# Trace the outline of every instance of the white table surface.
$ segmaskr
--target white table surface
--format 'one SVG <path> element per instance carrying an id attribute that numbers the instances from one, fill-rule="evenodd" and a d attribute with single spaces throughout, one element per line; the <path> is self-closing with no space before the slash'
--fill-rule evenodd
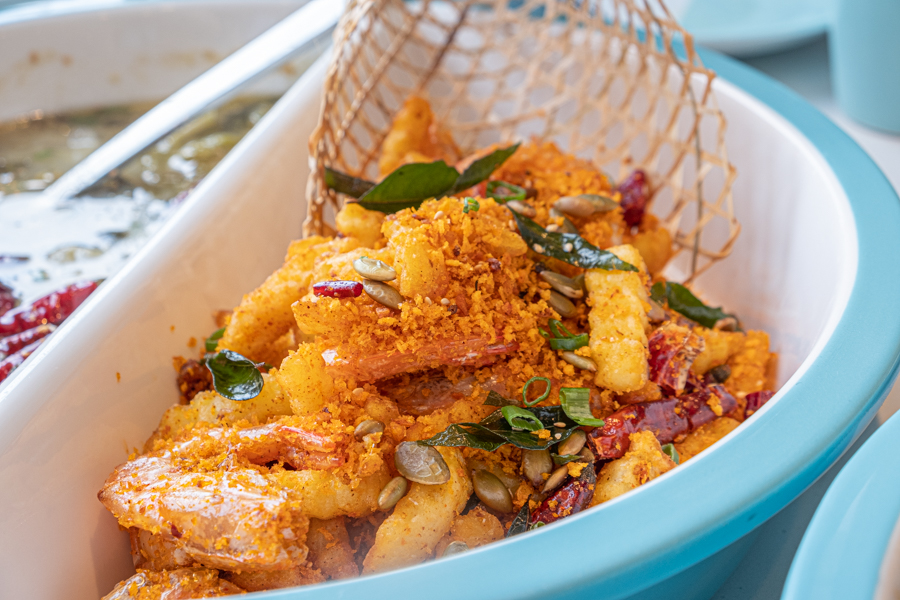
<path id="1" fill-rule="evenodd" d="M 760 534 L 742 564 L 715 596 L 713 600 L 774 600 L 779 598 L 794 555 L 813 513 L 839 469 L 874 430 L 891 415 L 900 409 L 900 386 L 895 385 L 874 421 L 845 455 L 809 489 L 792 503 L 760 528 Z M 872 130 L 855 122 L 841 112 L 831 90 L 827 44 L 823 37 L 801 48 L 744 61 L 785 84 L 803 96 L 842 128 L 866 150 L 884 172 L 896 190 L 900 190 L 900 136 Z"/>

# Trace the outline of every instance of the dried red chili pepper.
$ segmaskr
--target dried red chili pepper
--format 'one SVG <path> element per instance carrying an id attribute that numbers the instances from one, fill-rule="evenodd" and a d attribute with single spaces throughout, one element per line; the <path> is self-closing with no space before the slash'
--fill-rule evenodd
<path id="1" fill-rule="evenodd" d="M 756 412 L 774 396 L 774 392 L 770 391 L 760 391 L 756 392 L 752 392 L 747 394 L 745 398 L 744 419 L 746 419 Z"/>
<path id="2" fill-rule="evenodd" d="M 13 353 L 52 333 L 57 327 L 51 324 L 46 324 L 0 339 L 0 358 L 4 358 Z"/>
<path id="3" fill-rule="evenodd" d="M 6 337 L 45 324 L 59 325 L 97 288 L 99 282 L 92 281 L 76 283 L 52 293 L 37 300 L 29 306 L 19 308 L 0 317 L 0 337 Z"/>
<path id="4" fill-rule="evenodd" d="M 13 289 L 0 283 L 0 316 L 6 313 L 16 307 L 18 303 L 18 299 L 15 295 Z"/>
<path id="5" fill-rule="evenodd" d="M 605 418 L 604 427 L 594 429 L 588 436 L 588 444 L 597 459 L 614 459 L 622 457 L 630 446 L 629 434 L 641 431 L 652 431 L 661 444 L 672 442 L 680 435 L 690 432 L 722 415 L 732 412 L 738 406 L 735 398 L 720 385 L 711 385 L 707 387 L 695 379 L 688 385 L 693 391 L 678 398 L 672 398 L 667 400 L 634 404 L 625 407 Z M 709 404 L 710 399 L 720 406 L 720 415 L 715 412 Z"/>
<path id="6" fill-rule="evenodd" d="M 332 281 L 320 282 L 313 285 L 313 291 L 316 296 L 333 297 L 340 298 L 359 297 L 363 290 L 363 284 L 359 282 L 338 280 Z"/>
<path id="7" fill-rule="evenodd" d="M 4 381 L 14 369 L 19 366 L 43 343 L 44 339 L 41 339 L 33 343 L 8 356 L 0 361 L 0 382 Z"/>
<path id="8" fill-rule="evenodd" d="M 649 195 L 649 186 L 647 182 L 646 175 L 642 170 L 635 170 L 629 177 L 620 184 L 617 188 L 621 195 L 620 205 L 623 212 L 623 218 L 628 225 L 633 227 L 639 225 L 644 215 Z"/>
<path id="9" fill-rule="evenodd" d="M 588 464 L 581 472 L 579 478 L 572 478 L 546 498 L 537 509 L 532 513 L 530 522 L 533 525 L 539 522 L 547 524 L 576 513 L 588 507 L 593 496 L 596 484 L 596 472 L 593 464 Z"/>
<path id="10" fill-rule="evenodd" d="M 703 350 L 705 344 L 702 338 L 696 334 L 689 328 L 672 323 L 668 323 L 655 331 L 648 340 L 649 354 L 649 366 L 650 380 L 656 383 L 667 393 L 676 396 L 681 394 L 685 389 L 692 364 L 696 358 Z"/>

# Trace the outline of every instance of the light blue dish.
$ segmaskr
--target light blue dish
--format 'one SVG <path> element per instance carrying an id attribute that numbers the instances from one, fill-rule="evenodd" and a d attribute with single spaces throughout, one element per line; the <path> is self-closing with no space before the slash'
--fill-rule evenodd
<path id="1" fill-rule="evenodd" d="M 873 600 L 878 584 L 879 574 L 892 533 L 900 517 L 900 453 L 896 450 L 900 437 L 900 412 L 891 418 L 872 435 L 841 471 L 829 488 L 806 532 L 791 567 L 781 600 L 805 600 L 811 598 L 819 600 Z"/>
<path id="2" fill-rule="evenodd" d="M 746 57 L 781 51 L 801 44 L 826 32 L 834 20 L 836 0 L 689 0 L 685 2 L 676 0 L 670 3 L 681 24 L 692 34 L 697 43 L 732 55 Z"/>
<path id="3" fill-rule="evenodd" d="M 799 495 L 840 456 L 871 420 L 896 376 L 900 351 L 900 315 L 894 307 L 900 291 L 900 200 L 872 160 L 844 133 L 800 97 L 762 74 L 714 52 L 704 51 L 701 59 L 723 78 L 768 105 L 805 136 L 823 156 L 847 194 L 858 234 L 858 268 L 848 304 L 830 339 L 804 375 L 765 410 L 746 423 L 739 435 L 685 467 L 622 499 L 514 539 L 438 561 L 384 574 L 259 595 L 269 599 L 395 598 L 400 595 L 433 599 L 488 598 L 493 600 L 528 598 L 682 599 L 710 597 L 740 562 L 753 539 L 752 531 Z"/>

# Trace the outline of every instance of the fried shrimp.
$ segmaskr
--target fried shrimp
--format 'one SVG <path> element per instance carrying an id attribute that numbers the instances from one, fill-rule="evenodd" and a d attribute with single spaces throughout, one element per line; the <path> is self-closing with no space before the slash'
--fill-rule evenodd
<path id="1" fill-rule="evenodd" d="M 312 237 L 291 244 L 283 265 L 235 308 L 213 354 L 178 360 L 199 383 L 182 385 L 185 403 L 169 407 L 142 451 L 115 469 L 99 493 L 99 499 L 129 533 L 136 575 L 116 587 L 109 599 L 191 598 L 306 585 L 395 569 L 469 550 L 565 518 L 640 487 L 716 443 L 770 399 L 775 360 L 766 332 L 740 331 L 736 317 L 708 306 L 689 289 L 651 287 L 674 252 L 671 233 L 650 213 L 653 178 L 639 169 L 617 186 L 593 164 L 544 141 L 460 151 L 421 97 L 406 101 L 384 140 L 379 165 L 383 177 L 406 163 L 442 160 L 460 170 L 499 161 L 494 171 L 453 194 L 414 199 L 402 210 L 372 195 L 346 204 L 336 215 L 338 238 Z M 446 166 L 404 168 L 408 174 Z"/>

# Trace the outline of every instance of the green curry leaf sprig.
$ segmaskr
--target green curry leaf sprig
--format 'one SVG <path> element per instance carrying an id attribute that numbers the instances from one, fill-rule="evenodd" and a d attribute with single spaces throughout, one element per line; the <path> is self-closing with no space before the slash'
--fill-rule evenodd
<path id="1" fill-rule="evenodd" d="M 441 160 L 430 163 L 413 163 L 400 166 L 378 183 L 354 177 L 329 168 L 325 168 L 325 184 L 334 191 L 358 199 L 360 205 L 367 209 L 390 214 L 408 208 L 417 208 L 425 199 L 456 194 L 484 181 L 518 149 L 519 143 L 505 148 L 499 149 L 475 161 L 461 174 L 453 167 Z"/>
<path id="2" fill-rule="evenodd" d="M 737 324 L 737 319 L 734 315 L 726 313 L 719 307 L 709 307 L 700 300 L 686 287 L 680 284 L 672 282 L 657 282 L 651 288 L 651 299 L 660 304 L 667 304 L 670 309 L 708 328 L 713 328 L 718 323 L 726 319 L 734 319 L 734 323 Z"/>
<path id="3" fill-rule="evenodd" d="M 268 366 L 263 363 L 256 363 L 236 352 L 229 350 L 223 350 L 218 352 L 206 354 L 202 361 L 212 375 L 214 389 L 220 395 L 226 398 L 237 401 L 245 401 L 254 398 L 260 394 L 264 386 L 264 380 L 258 368 Z"/>

